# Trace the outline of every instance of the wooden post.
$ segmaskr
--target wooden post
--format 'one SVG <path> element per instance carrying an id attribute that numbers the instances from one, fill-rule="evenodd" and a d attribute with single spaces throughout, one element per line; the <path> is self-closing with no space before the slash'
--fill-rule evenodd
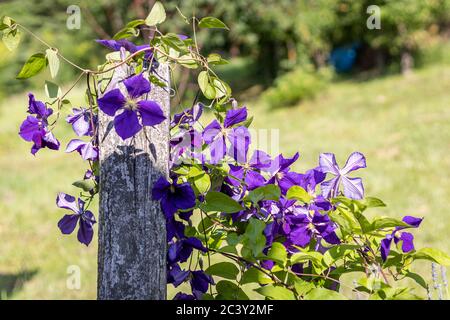
<path id="1" fill-rule="evenodd" d="M 151 200 L 152 186 L 160 176 L 168 177 L 170 100 L 169 90 L 152 85 L 152 89 L 147 99 L 158 101 L 168 119 L 154 128 L 146 127 L 134 137 L 123 141 L 116 133 L 113 127 L 113 118 L 99 111 L 100 183 L 99 228 L 98 270 L 98 299 L 166 299 L 166 232 L 165 219 L 158 202 Z M 118 84 L 130 71 L 130 67 L 125 66 L 116 70 L 108 90 L 118 86 L 126 93 L 122 84 Z M 169 75 L 168 66 L 161 64 L 157 72 L 169 85 Z"/>

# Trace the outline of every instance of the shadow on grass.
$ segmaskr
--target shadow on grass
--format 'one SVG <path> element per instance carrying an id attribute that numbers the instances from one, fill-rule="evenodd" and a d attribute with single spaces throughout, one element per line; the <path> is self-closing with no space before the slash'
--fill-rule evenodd
<path id="1" fill-rule="evenodd" d="M 28 270 L 22 271 L 18 273 L 0 273 L 0 300 L 10 299 L 14 293 L 22 289 L 23 285 L 30 280 L 38 273 L 37 269 L 32 270 Z"/>

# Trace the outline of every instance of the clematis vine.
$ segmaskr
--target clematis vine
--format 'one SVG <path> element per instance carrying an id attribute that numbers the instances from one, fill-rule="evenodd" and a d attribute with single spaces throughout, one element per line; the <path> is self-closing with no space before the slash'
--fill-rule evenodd
<path id="1" fill-rule="evenodd" d="M 154 126 L 165 120 L 166 118 L 160 106 L 156 101 L 146 100 L 141 98 L 151 91 L 150 84 L 146 78 L 141 74 L 130 77 L 123 82 L 126 88 L 128 95 L 124 96 L 119 88 L 113 89 L 109 91 L 102 97 L 98 99 L 99 108 L 108 115 L 114 117 L 114 127 L 118 135 L 124 140 L 132 137 L 138 133 L 144 126 Z"/>
<path id="2" fill-rule="evenodd" d="M 169 177 L 161 177 L 153 184 L 151 194 L 146 195 L 160 204 L 166 222 L 167 266 L 167 282 L 179 290 L 173 297 L 177 300 L 224 299 L 248 298 L 246 290 L 253 290 L 268 299 L 287 298 L 291 299 L 340 298 L 341 274 L 357 271 L 362 276 L 354 292 L 360 289 L 374 299 L 397 298 L 406 292 L 390 286 L 388 279 L 382 286 L 366 286 L 370 267 L 385 271 L 394 280 L 409 274 L 409 265 L 402 262 L 423 259 L 450 264 L 450 257 L 430 250 L 416 252 L 413 235 L 405 230 L 419 227 L 423 219 L 405 215 L 402 221 L 384 217 L 372 219 L 365 216 L 364 210 L 385 206 L 380 199 L 365 197 L 362 179 L 349 176 L 352 172 L 366 167 L 366 158 L 359 152 L 352 152 L 341 169 L 332 153 L 320 153 L 319 163 L 304 171 L 293 170 L 301 154 L 271 156 L 252 143 L 247 107 L 239 107 L 229 87 L 212 69 L 225 61 L 217 54 L 201 57 L 194 38 L 177 34 L 163 35 L 159 29 L 142 46 L 125 39 L 96 41 L 113 52 L 107 55 L 108 62 L 93 71 L 79 67 L 87 78 L 89 107 L 73 108 L 65 119 L 77 136 L 68 142 L 65 152 L 78 152 L 88 166 L 74 186 L 80 189 L 78 198 L 61 192 L 57 195 L 56 206 L 69 211 L 56 224 L 64 235 L 72 234 L 78 226 L 77 239 L 87 246 L 92 242 L 96 220 L 89 207 L 100 188 L 98 117 L 100 111 L 113 118 L 113 127 L 118 136 L 132 144 L 132 138 L 147 126 L 156 126 L 168 118 L 158 103 L 147 98 L 154 85 L 168 90 L 172 79 L 163 79 L 156 73 L 159 62 L 198 70 L 199 94 L 189 108 L 173 115 L 170 120 L 170 144 Z M 31 151 L 33 155 L 43 148 L 58 150 L 61 145 L 52 133 L 64 104 L 60 99 L 47 103 L 38 101 L 31 92 L 28 96 L 28 117 L 21 123 L 19 136 L 33 144 Z M 20 27 L 7 19 L 2 22 L 2 30 L 10 36 Z M 138 34 L 138 27 L 145 26 L 146 20 L 136 20 L 125 29 L 132 34 Z M 400 258 L 387 261 L 393 244 L 398 245 Z M 215 118 L 204 128 L 201 117 L 207 115 Z M 58 110 L 55 121 L 49 122 L 54 110 L 50 106 Z M 190 292 L 184 293 L 179 291 L 190 286 Z M 193 23 L 208 24 L 194 18 Z M 106 74 L 114 70 L 113 80 Z"/>

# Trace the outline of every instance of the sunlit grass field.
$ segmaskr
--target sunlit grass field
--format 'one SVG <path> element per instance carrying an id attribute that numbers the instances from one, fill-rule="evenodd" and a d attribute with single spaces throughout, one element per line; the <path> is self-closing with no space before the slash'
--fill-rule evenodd
<path id="1" fill-rule="evenodd" d="M 269 110 L 260 101 L 246 103 L 254 117 L 254 128 L 279 129 L 280 150 L 288 155 L 300 150 L 301 156 L 296 169 L 303 170 L 317 165 L 318 155 L 322 152 L 334 152 L 341 164 L 352 151 L 361 151 L 366 155 L 369 168 L 356 172 L 356 176 L 363 176 L 366 194 L 383 199 L 389 207 L 372 213 L 400 217 L 406 214 L 425 217 L 423 224 L 415 233 L 417 246 L 433 246 L 450 253 L 449 233 L 450 220 L 450 66 L 434 66 L 419 70 L 408 77 L 397 75 L 364 82 L 344 81 L 333 84 L 314 100 L 290 108 Z M 42 150 L 34 158 L 29 152 L 30 145 L 19 138 L 17 134 L 19 125 L 26 115 L 27 98 L 24 94 L 0 101 L 0 298 L 19 299 L 94 299 L 96 295 L 96 242 L 88 247 L 79 244 L 74 236 L 62 236 L 55 224 L 65 212 L 55 206 L 55 198 L 58 191 L 76 193 L 71 183 L 83 175 L 84 169 L 78 155 Z M 67 289 L 68 268 L 72 265 L 80 266 L 81 274 L 81 289 L 73 290 Z M 70 126 L 62 124 L 56 132 L 64 149 L 71 136 Z M 423 263 L 418 267 L 428 281 L 431 277 L 429 264 Z M 80 91 L 75 91 L 71 100 L 76 105 L 84 103 Z M 43 98 L 43 94 L 38 92 L 38 98 Z"/>

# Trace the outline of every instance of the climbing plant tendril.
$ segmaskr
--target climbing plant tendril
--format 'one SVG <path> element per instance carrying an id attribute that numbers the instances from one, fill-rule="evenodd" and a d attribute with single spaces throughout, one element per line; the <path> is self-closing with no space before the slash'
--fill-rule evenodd
<path id="1" fill-rule="evenodd" d="M 41 149 L 59 150 L 62 144 L 53 133 L 54 126 L 61 124 L 61 109 L 71 112 L 65 119 L 77 136 L 66 144 L 65 152 L 78 152 L 87 165 L 83 177 L 72 184 L 80 189 L 78 197 L 62 193 L 56 194 L 56 204 L 64 214 L 57 224 L 63 234 L 77 233 L 77 240 L 87 246 L 93 240 L 96 216 L 89 208 L 99 191 L 99 147 L 97 121 L 100 111 L 114 118 L 114 130 L 124 140 L 131 139 L 146 126 L 155 126 L 166 119 L 157 102 L 145 98 L 152 88 L 158 86 L 176 93 L 176 82 L 172 90 L 157 72 L 158 64 L 168 64 L 172 70 L 179 67 L 192 69 L 198 76 L 199 95 L 189 108 L 172 116 L 170 128 L 171 141 L 170 179 L 160 178 L 148 196 L 160 202 L 167 223 L 167 282 L 176 288 L 187 281 L 191 290 L 176 293 L 174 299 L 248 299 L 257 293 L 268 299 L 349 299 L 355 291 L 359 297 L 374 299 L 407 299 L 424 297 L 426 291 L 421 292 L 397 285 L 397 281 L 410 278 L 426 290 L 428 285 L 423 278 L 410 270 L 414 261 L 424 259 L 446 266 L 450 264 L 450 257 L 438 250 L 429 248 L 415 249 L 413 232 L 425 221 L 408 213 L 400 220 L 388 217 L 367 218 L 365 210 L 377 210 L 386 205 L 380 199 L 365 196 L 362 179 L 354 176 L 355 172 L 366 168 L 366 157 L 358 151 L 350 154 L 345 164 L 338 166 L 334 153 L 319 154 L 317 166 L 305 172 L 296 172 L 291 168 L 301 155 L 270 155 L 253 147 L 249 127 L 252 121 L 245 106 L 240 106 L 233 98 L 231 88 L 214 71 L 214 66 L 228 62 L 215 52 L 204 57 L 200 52 L 196 35 L 202 29 L 229 29 L 223 22 L 213 17 L 188 18 L 179 12 L 182 19 L 192 26 L 192 35 L 164 34 L 160 28 L 166 17 L 163 5 L 157 1 L 147 19 L 132 21 L 111 40 L 96 40 L 111 51 L 103 64 L 92 70 L 77 65 L 21 24 L 8 17 L 2 19 L 3 40 L 8 49 L 15 50 L 23 35 L 31 35 L 43 45 L 43 51 L 30 56 L 18 75 L 18 79 L 30 78 L 48 67 L 53 78 L 57 74 L 61 60 L 81 73 L 65 93 L 54 83 L 46 82 L 47 102 L 38 101 L 31 92 L 28 96 L 28 115 L 20 126 L 19 136 L 31 144 L 31 153 L 36 156 Z M 71 90 L 82 82 L 86 82 L 87 107 L 72 108 L 68 96 Z M 116 86 L 109 86 L 113 74 L 125 65 L 133 71 L 131 76 L 124 76 Z M 145 45 L 137 45 L 128 39 L 138 37 L 140 28 L 150 29 L 152 35 Z M 342 276 L 353 272 L 358 279 L 355 287 L 341 282 Z"/>

